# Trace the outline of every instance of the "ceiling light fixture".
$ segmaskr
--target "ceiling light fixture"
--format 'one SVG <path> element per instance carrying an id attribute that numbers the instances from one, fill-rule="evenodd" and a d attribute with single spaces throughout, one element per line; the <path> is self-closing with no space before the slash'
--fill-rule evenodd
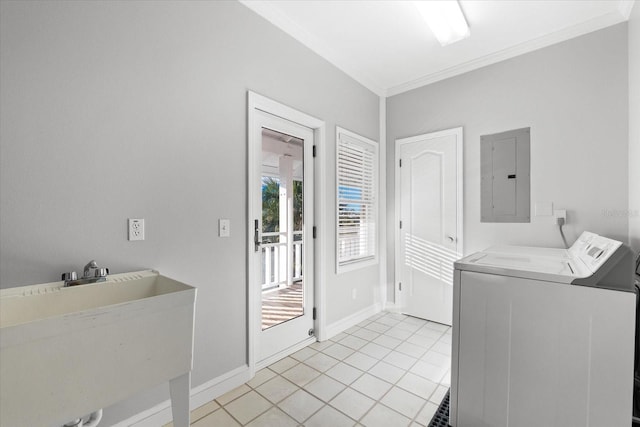
<path id="1" fill-rule="evenodd" d="M 470 30 L 457 0 L 423 0 L 414 2 L 417 8 L 442 46 L 448 45 L 466 38 L 470 35 Z"/>

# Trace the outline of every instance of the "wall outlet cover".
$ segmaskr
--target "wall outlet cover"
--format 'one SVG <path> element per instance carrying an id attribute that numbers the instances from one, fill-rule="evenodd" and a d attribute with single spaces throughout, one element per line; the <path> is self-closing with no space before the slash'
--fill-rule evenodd
<path id="1" fill-rule="evenodd" d="M 567 215 L 566 210 L 554 210 L 554 216 L 556 219 L 559 218 L 564 218 L 566 224 Z"/>
<path id="2" fill-rule="evenodd" d="M 138 218 L 128 218 L 128 240 L 131 241 L 145 240 L 145 234 L 144 219 Z"/>

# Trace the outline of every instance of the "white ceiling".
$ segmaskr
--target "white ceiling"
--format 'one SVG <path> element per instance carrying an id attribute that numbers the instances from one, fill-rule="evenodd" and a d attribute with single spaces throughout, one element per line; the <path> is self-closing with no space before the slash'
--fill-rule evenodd
<path id="1" fill-rule="evenodd" d="M 390 96 L 593 31 L 628 20 L 634 0 L 463 0 L 459 2 L 470 27 L 471 37 L 443 48 L 437 41 L 411 1 L 345 0 L 239 0 L 244 4 L 307 46 L 368 88 L 381 96 Z"/>
<path id="2" fill-rule="evenodd" d="M 303 180 L 303 140 L 275 131 L 263 127 L 262 132 L 262 175 L 280 177 L 280 157 L 285 156 L 292 158 L 293 175 L 294 179 Z"/>

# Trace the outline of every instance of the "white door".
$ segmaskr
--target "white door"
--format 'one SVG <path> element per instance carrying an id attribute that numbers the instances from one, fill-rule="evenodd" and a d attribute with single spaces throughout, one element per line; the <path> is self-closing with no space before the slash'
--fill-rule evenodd
<path id="1" fill-rule="evenodd" d="M 257 307 L 251 308 L 258 311 L 259 325 L 253 325 L 257 330 L 257 349 L 256 360 L 259 366 L 286 355 L 313 335 L 314 246 L 312 238 L 313 224 L 313 146 L 314 134 L 311 129 L 263 111 L 256 111 L 251 127 L 254 155 L 254 173 L 252 210 L 250 214 L 253 241 L 249 248 L 250 268 L 254 269 L 249 291 L 259 294 Z"/>
<path id="2" fill-rule="evenodd" d="M 396 140 L 396 216 L 398 220 L 396 237 L 396 301 L 403 313 L 448 325 L 452 325 L 453 262 L 462 256 L 462 127 L 439 132 Z"/>

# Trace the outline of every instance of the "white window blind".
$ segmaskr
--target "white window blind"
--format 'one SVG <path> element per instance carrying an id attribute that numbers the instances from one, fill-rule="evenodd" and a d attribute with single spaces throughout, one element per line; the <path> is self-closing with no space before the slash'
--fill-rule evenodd
<path id="1" fill-rule="evenodd" d="M 365 138 L 342 129 L 338 128 L 337 137 L 337 258 L 338 268 L 376 258 L 377 226 L 377 144 Z"/>

